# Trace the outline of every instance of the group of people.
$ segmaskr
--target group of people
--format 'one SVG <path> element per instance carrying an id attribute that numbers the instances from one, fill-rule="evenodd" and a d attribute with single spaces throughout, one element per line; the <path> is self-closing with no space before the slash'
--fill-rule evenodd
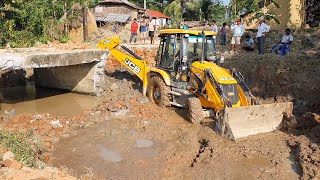
<path id="1" fill-rule="evenodd" d="M 233 24 L 232 24 L 230 28 L 232 32 L 231 47 L 231 52 L 236 52 L 234 53 L 240 52 L 240 48 L 245 51 L 253 51 L 255 50 L 255 46 L 257 45 L 257 49 L 259 54 L 264 54 L 265 52 L 265 44 L 266 34 L 270 31 L 270 27 L 266 24 L 264 19 L 259 19 L 259 24 L 258 29 L 255 40 L 248 34 L 245 35 L 243 40 L 241 44 L 241 39 L 245 31 L 244 29 L 244 25 L 242 23 L 240 19 L 239 19 Z M 280 51 L 283 56 L 289 48 L 290 44 L 292 44 L 293 40 L 293 37 L 290 29 L 286 29 L 284 34 L 281 40 L 278 44 L 273 45 L 271 49 L 271 52 L 277 53 Z M 221 40 L 221 45 L 224 46 L 226 45 L 227 30 L 227 26 L 226 23 L 223 23 L 220 34 Z M 218 35 L 218 28 L 215 21 L 213 21 L 212 26 L 212 31 L 216 32 Z"/>
<path id="2" fill-rule="evenodd" d="M 256 46 L 259 54 L 265 54 L 265 43 L 266 35 L 270 30 L 270 26 L 266 24 L 264 19 L 259 19 L 259 25 L 257 31 L 256 38 L 254 39 L 247 33 L 241 43 L 241 39 L 245 32 L 243 22 L 239 19 L 233 23 L 230 28 L 232 32 L 231 47 L 231 52 L 236 52 L 234 53 L 240 52 L 240 48 L 245 51 L 249 52 L 250 51 L 254 51 Z M 157 24 L 155 18 L 150 17 L 149 19 L 143 17 L 142 21 L 138 22 L 136 18 L 134 18 L 131 24 L 131 30 L 130 43 L 136 43 L 139 35 L 140 35 L 140 42 L 145 44 L 148 37 L 150 38 L 150 43 L 154 44 L 155 31 L 157 30 Z M 272 46 L 271 52 L 277 53 L 280 51 L 283 55 L 287 49 L 288 50 L 290 45 L 293 41 L 293 37 L 290 29 L 286 29 L 284 34 L 280 42 Z M 225 46 L 227 41 L 227 32 L 228 30 L 226 22 L 225 24 L 224 22 L 220 31 L 221 43 L 222 46 Z M 212 21 L 212 31 L 218 33 L 219 29 L 217 26 L 216 21 Z M 188 29 L 187 27 L 180 23 L 181 29 Z"/>
<path id="3" fill-rule="evenodd" d="M 138 38 L 138 33 L 140 36 L 140 43 L 142 43 L 142 40 L 145 45 L 147 37 L 151 38 L 150 39 L 150 43 L 153 44 L 154 44 L 154 40 L 155 32 L 157 28 L 156 20 L 154 18 L 150 17 L 150 19 L 143 18 L 141 22 L 138 22 L 136 18 L 134 18 L 132 23 L 131 24 L 131 30 L 130 43 L 134 42 L 135 43 L 136 43 Z"/>

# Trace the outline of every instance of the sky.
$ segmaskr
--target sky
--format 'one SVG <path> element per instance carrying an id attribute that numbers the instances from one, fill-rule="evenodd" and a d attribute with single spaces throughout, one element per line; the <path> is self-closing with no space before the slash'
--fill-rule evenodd
<path id="1" fill-rule="evenodd" d="M 231 0 L 223 0 L 224 5 L 228 5 L 230 1 Z"/>

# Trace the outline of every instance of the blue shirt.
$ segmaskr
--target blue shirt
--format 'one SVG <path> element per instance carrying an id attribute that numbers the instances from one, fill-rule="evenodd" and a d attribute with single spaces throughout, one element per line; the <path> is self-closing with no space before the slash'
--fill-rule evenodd
<path id="1" fill-rule="evenodd" d="M 254 40 L 251 38 L 247 41 L 248 40 L 244 40 L 245 45 L 247 46 L 251 46 L 252 44 L 253 42 L 254 44 Z"/>
<path id="2" fill-rule="evenodd" d="M 147 27 L 145 26 L 141 26 L 141 30 L 139 31 L 144 32 L 148 31 L 147 30 Z"/>

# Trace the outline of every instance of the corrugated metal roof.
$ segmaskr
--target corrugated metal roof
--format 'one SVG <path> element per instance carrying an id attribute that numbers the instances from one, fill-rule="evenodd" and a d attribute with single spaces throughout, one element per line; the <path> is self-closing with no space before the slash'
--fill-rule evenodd
<path id="1" fill-rule="evenodd" d="M 114 4 L 124 4 L 131 7 L 135 9 L 144 10 L 144 9 L 132 3 L 127 0 L 106 0 L 102 1 L 96 4 L 96 5 L 103 4 L 113 3 Z"/>
<path id="2" fill-rule="evenodd" d="M 97 16 L 96 21 L 107 22 L 116 22 L 123 23 L 127 22 L 130 16 L 131 15 L 123 14 L 109 14 L 107 15 L 102 17 L 98 17 Z"/>

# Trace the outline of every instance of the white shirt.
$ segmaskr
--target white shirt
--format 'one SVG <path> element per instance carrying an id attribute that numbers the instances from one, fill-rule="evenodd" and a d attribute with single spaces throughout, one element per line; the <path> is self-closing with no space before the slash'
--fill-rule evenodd
<path id="1" fill-rule="evenodd" d="M 156 26 L 156 21 L 157 20 L 153 19 L 152 20 L 149 24 L 149 28 L 148 26 L 149 31 L 155 31 L 154 26 Z"/>
<path id="2" fill-rule="evenodd" d="M 233 29 L 233 36 L 242 36 L 244 32 L 244 27 L 241 25 L 239 25 L 235 24 L 237 25 L 232 25 L 231 28 L 232 31 Z"/>
<path id="3" fill-rule="evenodd" d="M 290 33 L 289 35 L 284 35 L 282 38 L 281 42 L 285 44 L 286 44 L 293 41 L 293 37 Z"/>
<path id="4" fill-rule="evenodd" d="M 218 29 L 217 25 L 213 25 L 212 30 L 214 32 L 218 33 Z"/>
<path id="5" fill-rule="evenodd" d="M 261 23 L 261 25 L 259 25 L 257 35 L 256 37 L 258 38 L 259 37 L 265 36 L 265 33 L 268 32 L 269 32 L 270 28 L 271 27 L 265 24 L 266 23 Z"/>

